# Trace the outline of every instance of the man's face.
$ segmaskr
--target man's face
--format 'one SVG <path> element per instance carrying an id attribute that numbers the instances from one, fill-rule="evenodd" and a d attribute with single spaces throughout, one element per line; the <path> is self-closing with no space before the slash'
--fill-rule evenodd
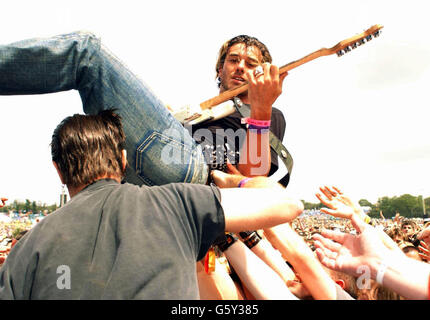
<path id="1" fill-rule="evenodd" d="M 408 224 L 405 224 L 404 226 L 403 224 L 402 231 L 404 234 L 409 235 L 413 233 L 414 231 L 412 226 Z"/>
<path id="2" fill-rule="evenodd" d="M 237 43 L 228 50 L 224 63 L 222 67 L 218 72 L 218 76 L 221 80 L 220 91 L 221 92 L 240 86 L 246 81 L 244 74 L 250 70 L 254 70 L 257 66 L 261 64 L 262 56 L 261 51 L 255 46 L 247 46 L 243 43 Z"/>

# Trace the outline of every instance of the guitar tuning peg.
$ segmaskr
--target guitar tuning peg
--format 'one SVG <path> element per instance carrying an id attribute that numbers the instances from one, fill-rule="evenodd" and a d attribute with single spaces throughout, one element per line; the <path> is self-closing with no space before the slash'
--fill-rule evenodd
<path id="1" fill-rule="evenodd" d="M 338 57 L 340 57 L 344 55 L 344 52 L 341 50 L 337 52 Z"/>
<path id="2" fill-rule="evenodd" d="M 344 48 L 344 52 L 346 53 L 351 51 L 351 47 L 347 46 Z"/>
<path id="3" fill-rule="evenodd" d="M 366 35 L 366 41 L 368 41 L 372 40 L 372 35 L 368 35 L 367 37 Z"/>
<path id="4" fill-rule="evenodd" d="M 382 30 L 380 30 L 376 31 L 373 35 L 374 37 L 378 37 L 380 35 L 381 31 Z"/>
<path id="5" fill-rule="evenodd" d="M 351 43 L 351 48 L 354 49 L 358 48 L 357 47 L 357 43 L 353 43 L 352 45 Z"/>
<path id="6" fill-rule="evenodd" d="M 362 46 L 361 45 L 365 44 L 365 40 L 363 39 L 361 39 L 357 42 L 358 46 Z"/>

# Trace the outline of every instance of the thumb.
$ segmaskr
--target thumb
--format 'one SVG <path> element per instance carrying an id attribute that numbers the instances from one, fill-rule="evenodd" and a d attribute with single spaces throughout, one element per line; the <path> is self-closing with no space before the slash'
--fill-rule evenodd
<path id="1" fill-rule="evenodd" d="M 358 216 L 359 215 L 353 214 L 351 218 L 351 222 L 354 228 L 360 233 L 362 233 L 368 226 L 363 220 L 363 219 Z"/>
<path id="2" fill-rule="evenodd" d="M 217 170 L 213 170 L 211 174 L 214 182 L 218 187 L 223 188 L 228 186 L 228 179 L 229 175 L 221 171 Z"/>

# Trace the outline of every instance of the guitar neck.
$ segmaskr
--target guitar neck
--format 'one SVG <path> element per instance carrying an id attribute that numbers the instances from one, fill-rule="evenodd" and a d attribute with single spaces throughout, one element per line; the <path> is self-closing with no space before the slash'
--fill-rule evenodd
<path id="1" fill-rule="evenodd" d="M 225 91 L 219 95 L 205 101 L 200 104 L 201 109 L 204 110 L 212 107 L 231 99 L 236 96 L 244 92 L 248 89 L 248 84 L 246 83 L 238 87 Z M 313 60 L 319 57 L 324 56 L 331 54 L 329 50 L 325 48 L 316 51 L 298 60 L 289 63 L 279 68 L 279 73 L 282 74 L 301 65 Z"/>
<path id="2" fill-rule="evenodd" d="M 355 48 L 369 41 L 374 37 L 378 37 L 383 26 L 379 25 L 375 25 L 362 33 L 342 41 L 330 48 L 323 48 L 312 53 L 300 59 L 287 64 L 283 66 L 279 69 L 281 75 L 282 74 L 303 64 L 313 60 L 319 57 L 337 53 L 339 57 Z M 248 84 L 246 83 L 238 87 L 227 91 L 226 91 L 215 97 L 201 103 L 200 106 L 202 110 L 211 108 L 232 98 L 244 92 L 248 89 Z"/>

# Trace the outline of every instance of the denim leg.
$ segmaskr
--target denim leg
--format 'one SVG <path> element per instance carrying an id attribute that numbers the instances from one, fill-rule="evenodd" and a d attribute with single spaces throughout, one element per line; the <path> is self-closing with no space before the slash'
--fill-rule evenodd
<path id="1" fill-rule="evenodd" d="M 126 180 L 133 184 L 159 185 L 172 182 L 206 183 L 208 172 L 201 148 L 192 138 L 190 134 L 170 113 L 164 105 L 145 84 L 126 68 L 123 63 L 107 50 L 93 34 L 85 32 L 76 32 L 44 39 L 36 38 L 0 46 L 0 94 L 33 94 L 48 93 L 75 89 L 79 91 L 83 104 L 85 114 L 94 114 L 104 109 L 115 108 L 121 116 L 126 137 L 127 160 L 129 165 L 126 172 Z"/>

